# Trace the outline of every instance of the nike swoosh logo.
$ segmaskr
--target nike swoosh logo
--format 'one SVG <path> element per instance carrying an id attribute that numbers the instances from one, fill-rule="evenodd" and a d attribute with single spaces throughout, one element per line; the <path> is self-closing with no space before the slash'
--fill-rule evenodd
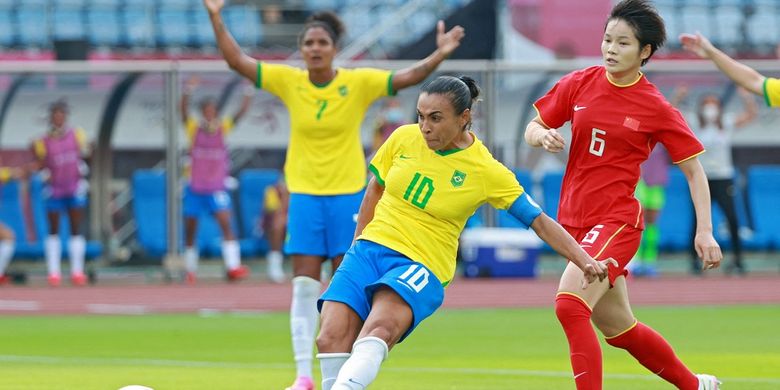
<path id="1" fill-rule="evenodd" d="M 588 107 L 583 106 L 580 106 L 576 105 L 574 107 L 574 112 L 579 111 Z"/>
<path id="2" fill-rule="evenodd" d="M 401 159 L 411 159 L 411 157 L 406 156 L 402 154 L 398 157 Z"/>
<path id="3" fill-rule="evenodd" d="M 587 373 L 588 372 L 582 372 L 582 373 L 575 375 L 574 378 L 575 380 L 579 377 Z"/>
<path id="4" fill-rule="evenodd" d="M 364 388 L 366 387 L 366 386 L 356 381 L 351 378 L 350 379 L 349 377 L 348 382 L 356 384 Z"/>

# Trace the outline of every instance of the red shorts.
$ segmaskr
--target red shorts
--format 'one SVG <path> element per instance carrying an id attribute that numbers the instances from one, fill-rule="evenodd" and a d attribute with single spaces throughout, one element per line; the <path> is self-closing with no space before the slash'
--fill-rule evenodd
<path id="1" fill-rule="evenodd" d="M 622 222 L 612 221 L 590 227 L 579 228 L 563 225 L 566 230 L 590 256 L 597 260 L 612 258 L 618 262 L 618 266 L 609 265 L 609 275 L 610 285 L 614 284 L 615 279 L 619 276 L 626 276 L 628 272 L 625 268 L 636 253 L 641 242 L 642 231 Z"/>

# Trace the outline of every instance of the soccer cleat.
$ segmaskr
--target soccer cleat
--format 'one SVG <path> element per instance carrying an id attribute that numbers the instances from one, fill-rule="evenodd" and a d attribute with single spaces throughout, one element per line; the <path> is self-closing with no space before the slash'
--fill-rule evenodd
<path id="1" fill-rule="evenodd" d="M 197 277 L 195 272 L 186 272 L 185 277 L 185 283 L 191 285 L 195 284 L 197 281 Z"/>
<path id="2" fill-rule="evenodd" d="M 11 280 L 9 276 L 7 275 L 4 274 L 0 275 L 0 285 L 2 285 L 10 283 Z"/>
<path id="3" fill-rule="evenodd" d="M 61 276 L 58 274 L 49 274 L 47 278 L 47 283 L 52 287 L 56 287 L 60 286 L 61 282 Z"/>
<path id="4" fill-rule="evenodd" d="M 719 390 L 720 388 L 719 386 L 721 383 L 715 376 L 706 374 L 695 374 L 699 382 L 698 390 Z"/>
<path id="5" fill-rule="evenodd" d="M 305 376 L 299 376 L 291 386 L 286 388 L 285 390 L 314 390 L 314 384 L 312 378 Z"/>
<path id="6" fill-rule="evenodd" d="M 246 278 L 250 272 L 248 267 L 244 265 L 241 265 L 237 267 L 227 271 L 227 279 L 230 281 L 237 281 Z"/>
<path id="7" fill-rule="evenodd" d="M 82 273 L 78 273 L 76 274 L 72 274 L 71 277 L 71 281 L 72 285 L 77 286 L 84 286 L 86 285 L 88 280 L 86 275 Z"/>

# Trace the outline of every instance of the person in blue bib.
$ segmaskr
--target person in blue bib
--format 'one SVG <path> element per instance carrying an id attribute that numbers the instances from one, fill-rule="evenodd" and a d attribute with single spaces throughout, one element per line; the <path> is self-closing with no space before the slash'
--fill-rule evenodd
<path id="1" fill-rule="evenodd" d="M 470 77 L 440 76 L 423 87 L 417 105 L 419 123 L 399 127 L 378 150 L 369 167 L 372 174 L 358 216 L 356 238 L 318 304 L 321 314 L 321 327 L 317 342 L 322 373 L 322 390 L 363 389 L 374 380 L 390 349 L 409 335 L 419 323 L 432 314 L 443 303 L 444 289 L 451 281 L 455 270 L 458 239 L 468 218 L 484 203 L 504 209 L 531 228 L 557 251 L 582 269 L 585 275 L 583 285 L 606 278 L 609 259 L 599 262 L 590 257 L 562 227 L 546 215 L 524 190 L 511 171 L 495 159 L 470 129 L 473 103 L 479 95 L 479 88 Z"/>

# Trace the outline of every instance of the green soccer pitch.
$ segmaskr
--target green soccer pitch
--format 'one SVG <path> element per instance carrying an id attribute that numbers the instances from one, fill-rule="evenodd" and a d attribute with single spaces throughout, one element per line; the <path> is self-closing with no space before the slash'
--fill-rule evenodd
<path id="1" fill-rule="evenodd" d="M 156 389 L 262 389 L 281 390 L 292 382 L 294 375 L 286 314 L 212 314 L 205 315 L 5 317 L 0 320 L 0 389 L 117 389 L 128 384 L 142 384 Z M 565 339 L 551 308 L 541 309 L 488 310 L 447 310 L 438 313 L 422 324 L 412 336 L 393 350 L 371 389 L 573 389 Z M 715 374 L 724 380 L 724 389 L 780 389 L 780 309 L 776 306 L 708 306 L 704 307 L 643 307 L 635 310 L 639 318 L 665 335 L 685 362 L 696 372 Z M 605 389 L 671 389 L 669 385 L 648 373 L 624 351 L 609 347 L 602 342 L 604 349 Z M 315 381 L 320 379 L 315 365 Z"/>

